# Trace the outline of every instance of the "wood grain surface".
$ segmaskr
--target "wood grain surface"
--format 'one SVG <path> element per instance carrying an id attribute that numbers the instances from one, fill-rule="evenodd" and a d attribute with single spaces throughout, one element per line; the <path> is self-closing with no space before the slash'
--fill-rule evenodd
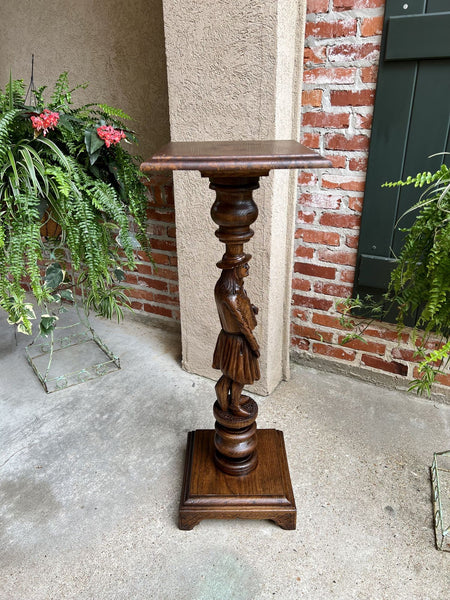
<path id="1" fill-rule="evenodd" d="M 294 140 L 274 140 L 258 141 L 222 141 L 200 142 L 170 142 L 162 148 L 147 161 L 142 163 L 141 169 L 144 173 L 168 170 L 198 170 L 207 172 L 205 176 L 211 173 L 243 172 L 250 173 L 266 172 L 273 169 L 315 168 L 332 166 L 330 161 Z"/>
<path id="2" fill-rule="evenodd" d="M 289 473 L 283 435 L 281 431 L 270 429 L 257 430 L 259 463 L 257 468 L 247 475 L 238 477 L 225 474 L 214 466 L 214 430 L 197 430 L 188 434 L 188 440 L 184 479 L 180 505 L 179 522 L 180 529 L 190 530 L 203 519 L 270 519 L 285 529 L 295 529 L 296 521 L 296 508 Z"/>

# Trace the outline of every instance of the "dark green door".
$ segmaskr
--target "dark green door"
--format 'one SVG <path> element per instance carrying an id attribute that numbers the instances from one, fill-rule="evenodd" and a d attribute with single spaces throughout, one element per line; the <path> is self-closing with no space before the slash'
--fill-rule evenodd
<path id="1" fill-rule="evenodd" d="M 418 200 L 419 193 L 417 188 L 380 188 L 385 181 L 395 181 L 424 170 L 435 171 L 443 161 L 442 155 L 427 160 L 429 155 L 449 150 L 450 109 L 450 0 L 386 0 L 385 16 L 371 139 L 354 289 L 354 294 L 380 296 L 387 288 L 389 278 L 404 240 L 404 234 L 399 229 L 409 226 L 414 218 L 412 213 L 397 223 L 401 215 Z"/>

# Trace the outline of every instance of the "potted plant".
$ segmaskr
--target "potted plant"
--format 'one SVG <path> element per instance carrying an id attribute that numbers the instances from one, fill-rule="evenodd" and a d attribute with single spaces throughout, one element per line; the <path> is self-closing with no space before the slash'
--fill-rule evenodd
<path id="1" fill-rule="evenodd" d="M 136 251 L 141 250 L 150 255 L 145 229 L 147 194 L 136 160 L 122 144 L 136 142 L 135 134 L 122 123 L 129 117 L 122 111 L 103 104 L 87 104 L 75 108 L 71 95 L 84 84 L 71 89 L 66 71 L 60 75 L 48 102 L 44 100 L 45 86 L 33 91 L 30 103 L 26 101 L 23 80 L 10 80 L 3 93 L 0 89 L 0 307 L 8 313 L 9 322 L 17 324 L 22 332 L 31 333 L 32 306 L 27 300 L 26 292 L 30 289 L 37 303 L 44 306 L 44 319 L 41 323 L 41 333 L 51 330 L 56 320 L 45 309 L 47 303 L 72 298 L 72 289 L 81 287 L 87 292 L 83 297 L 86 309 L 92 308 L 105 317 L 122 316 L 122 306 L 128 303 L 120 282 L 124 277 L 124 268 L 133 269 L 136 265 Z"/>
<path id="2" fill-rule="evenodd" d="M 384 297 L 384 304 L 374 305 L 369 297 L 365 299 L 349 299 L 344 304 L 342 323 L 351 329 L 355 323 L 348 317 L 355 307 L 368 310 L 376 318 L 381 318 L 387 312 L 384 307 L 397 307 L 396 321 L 400 332 L 404 327 L 406 318 L 412 314 L 418 314 L 414 331 L 417 343 L 417 355 L 420 359 L 417 378 L 412 382 L 410 389 L 414 389 L 420 394 L 425 393 L 430 394 L 431 387 L 436 377 L 450 361 L 450 169 L 443 163 L 435 173 L 425 172 L 420 173 L 403 181 L 384 183 L 385 187 L 412 185 L 420 189 L 426 186 L 418 201 L 406 214 L 417 210 L 417 215 L 411 227 L 405 230 L 407 234 L 404 246 L 398 260 L 398 264 L 392 273 L 388 290 Z M 431 336 L 438 338 L 437 348 L 429 352 L 427 348 Z M 367 326 L 367 322 L 357 333 L 351 333 L 345 341 L 361 336 Z M 418 330 L 423 330 L 421 337 L 417 336 Z"/>

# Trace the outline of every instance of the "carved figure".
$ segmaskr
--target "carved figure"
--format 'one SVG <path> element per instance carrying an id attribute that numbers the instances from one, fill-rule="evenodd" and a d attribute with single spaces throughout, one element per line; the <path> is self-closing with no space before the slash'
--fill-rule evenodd
<path id="1" fill-rule="evenodd" d="M 215 298 L 222 328 L 217 341 L 213 359 L 213 368 L 221 370 L 223 374 L 215 386 L 218 404 L 223 411 L 228 411 L 237 416 L 249 416 L 242 406 L 248 400 L 248 396 L 242 396 L 243 386 L 253 383 L 260 378 L 258 359 L 260 355 L 259 346 L 252 332 L 257 323 L 255 316 L 258 312 L 258 308 L 251 304 L 243 287 L 243 280 L 248 275 L 249 265 L 245 262 L 233 267 L 224 269 L 215 287 Z"/>

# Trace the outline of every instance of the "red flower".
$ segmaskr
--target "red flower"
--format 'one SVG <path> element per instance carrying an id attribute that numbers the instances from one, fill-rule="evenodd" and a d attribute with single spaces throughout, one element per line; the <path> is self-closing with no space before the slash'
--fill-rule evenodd
<path id="1" fill-rule="evenodd" d="M 117 130 L 113 128 L 115 127 L 109 126 L 104 125 L 97 128 L 97 134 L 100 138 L 100 139 L 104 140 L 106 147 L 108 148 L 112 145 L 118 144 L 121 140 L 125 138 L 126 136 L 123 130 Z"/>
<path id="2" fill-rule="evenodd" d="M 36 131 L 38 135 L 42 130 L 45 137 L 49 129 L 53 129 L 57 124 L 59 119 L 59 112 L 53 112 L 48 109 L 44 109 L 44 111 L 38 116 L 31 116 L 32 126 Z"/>

